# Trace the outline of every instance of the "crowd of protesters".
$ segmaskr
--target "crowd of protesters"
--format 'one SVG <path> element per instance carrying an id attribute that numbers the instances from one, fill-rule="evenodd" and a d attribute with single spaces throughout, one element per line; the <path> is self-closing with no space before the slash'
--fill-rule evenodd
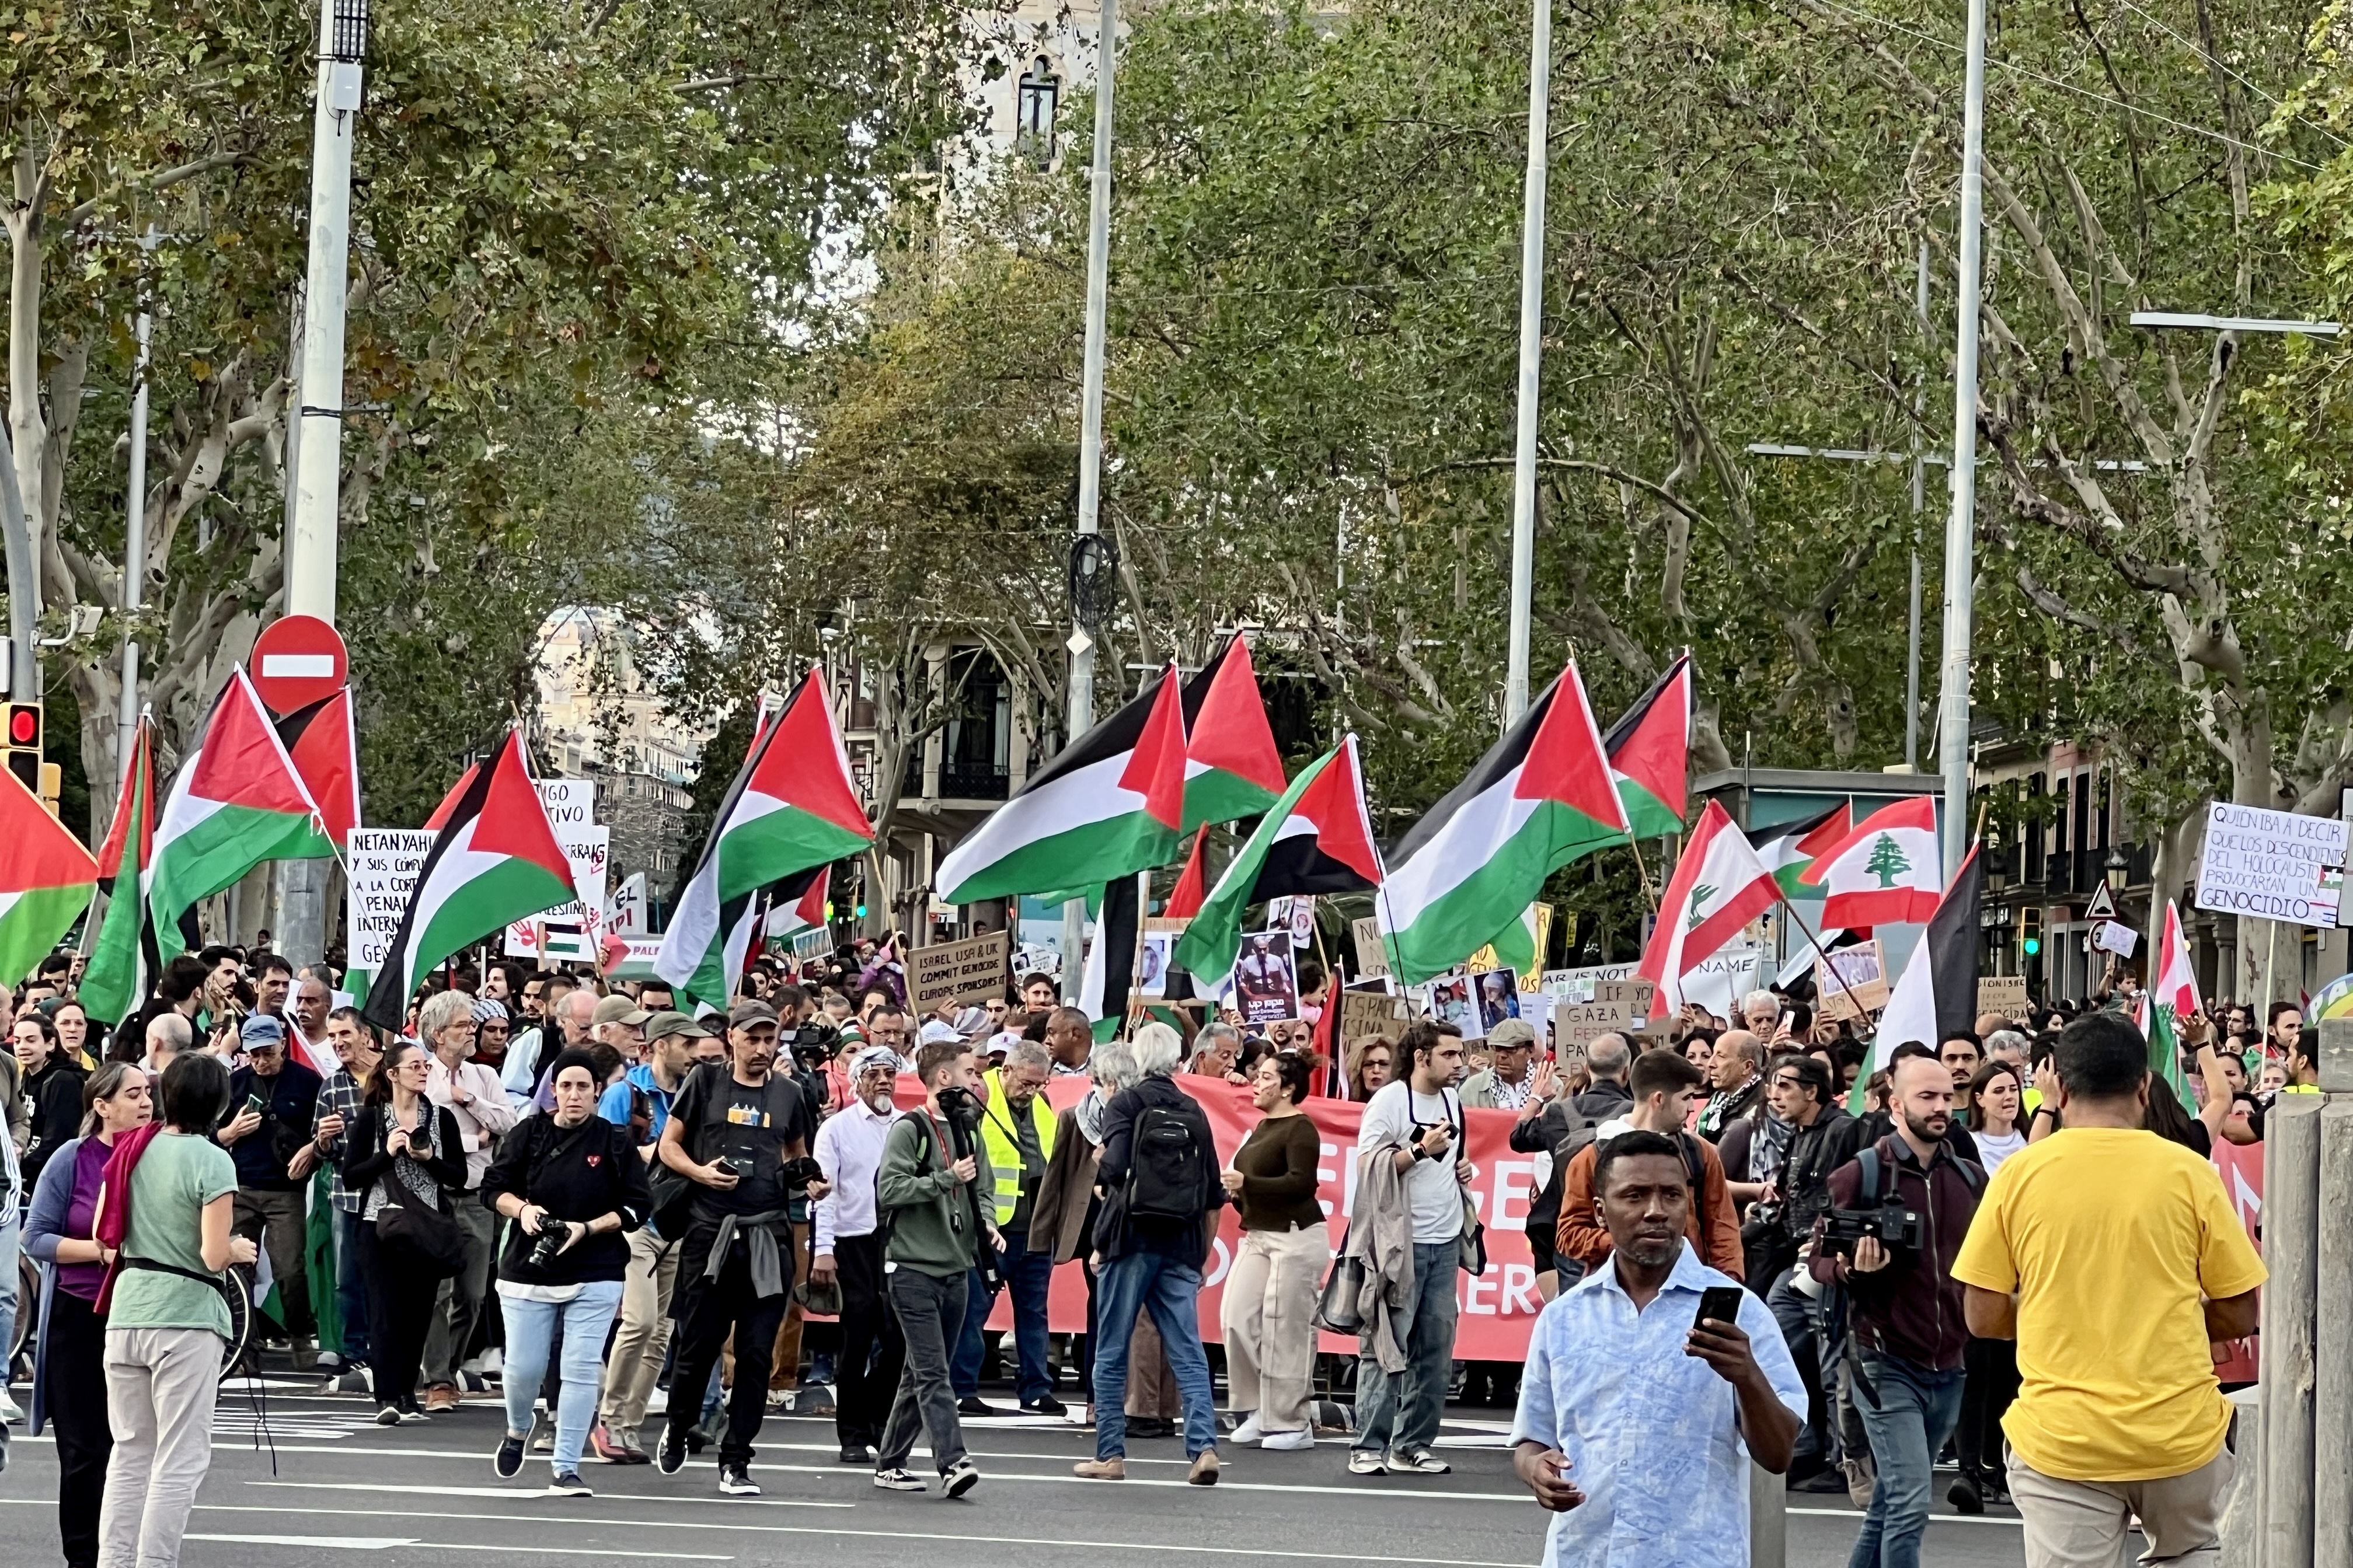
<path id="1" fill-rule="evenodd" d="M 980 1004 L 912 1016 L 893 948 L 868 943 L 800 968 L 762 958 L 726 1012 L 690 1016 L 669 986 L 493 963 L 451 964 L 418 994 L 398 1037 L 373 1030 L 333 983 L 267 950 L 209 949 L 171 961 L 140 1012 L 110 1026 L 73 1000 L 79 961 L 62 953 L 0 1002 L 12 1041 L 0 1157 L 0 1318 L 36 1314 L 32 1421 L 57 1431 L 60 1535 L 69 1568 L 172 1561 L 206 1457 L 222 1355 L 281 1355 L 401 1426 L 483 1401 L 502 1408 L 499 1478 L 545 1453 L 552 1494 L 586 1497 L 585 1464 L 649 1465 L 669 1475 L 712 1450 L 723 1495 L 758 1496 L 752 1463 L 766 1413 L 826 1390 L 843 1464 L 870 1468 L 877 1488 L 967 1497 L 982 1479 L 961 1435 L 1000 1365 L 1016 1410 L 1092 1425 L 1085 1479 L 1124 1480 L 1131 1438 L 1181 1438 L 1191 1483 L 1215 1485 L 1224 1446 L 1300 1451 L 1344 1436 L 1349 1476 L 1445 1474 L 1439 1424 L 1450 1399 L 1515 1404 L 1514 1467 L 1556 1522 L 1552 1560 L 1579 1561 L 1619 1530 L 1656 1544 L 1746 1538 L 1745 1451 L 1804 1491 L 1842 1491 L 1864 1512 L 1851 1568 L 1912 1568 L 1948 1445 L 1958 1511 L 2011 1501 L 2026 1519 L 2029 1562 L 2063 1561 L 2057 1531 L 2140 1527 L 2195 1552 L 2231 1469 L 2211 1365 L 2182 1347 L 2249 1333 L 2262 1268 L 2204 1160 L 2218 1145 L 2256 1142 L 2275 1094 L 2314 1092 L 2312 1048 L 2292 1005 L 2182 1021 L 2188 1105 L 2147 1068 L 2145 1037 L 2115 1008 L 2055 1007 L 1869 1055 L 1851 1025 L 1760 990 L 1718 1018 L 1693 1007 L 1660 1031 L 1550 1041 L 1514 1017 L 1473 1041 L 1431 1018 L 1325 1053 L 1331 1028 L 1143 1023 L 1108 1040 L 1040 974 Z M 1483 1268 L 1467 1113 L 1510 1115 L 1509 1147 L 1535 1160 L 1526 1230 L 1545 1302 L 1524 1367 L 1458 1356 L 1459 1275 Z M 1219 1412 L 1197 1302 L 1225 1208 L 1240 1222 L 1218 1324 L 1229 1409 Z M 1362 1102 L 1356 1168 L 1335 1192 L 1307 1108 L 1321 1097 Z M 1241 1086 L 1252 1127 L 1224 1158 L 1187 1075 Z M 1050 1332 L 1049 1280 L 1074 1260 L 1087 1289 L 1086 1332 Z M 17 1246 L 45 1265 L 38 1301 L 14 1300 Z M 1318 1354 L 1318 1327 L 1358 1334 L 1352 1361 Z M 1325 979 L 1301 963 L 1307 1012 L 1332 1002 Z M 983 1327 L 1002 1298 L 1011 1331 Z"/>

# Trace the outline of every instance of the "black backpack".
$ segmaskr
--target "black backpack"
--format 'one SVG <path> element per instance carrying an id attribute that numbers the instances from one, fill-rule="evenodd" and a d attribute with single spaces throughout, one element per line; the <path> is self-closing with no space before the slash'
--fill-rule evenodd
<path id="1" fill-rule="evenodd" d="M 1205 1194 L 1216 1170 L 1214 1144 L 1204 1112 L 1188 1098 L 1182 1106 L 1145 1105 L 1133 1123 L 1126 1194 L 1127 1217 L 1182 1221 L 1197 1221 L 1206 1209 Z"/>

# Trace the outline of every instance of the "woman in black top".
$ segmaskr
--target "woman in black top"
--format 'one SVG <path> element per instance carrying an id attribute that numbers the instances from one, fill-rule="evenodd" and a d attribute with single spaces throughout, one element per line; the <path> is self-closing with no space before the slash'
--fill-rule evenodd
<path id="1" fill-rule="evenodd" d="M 359 1273 L 370 1290 L 371 1367 L 380 1426 L 428 1421 L 415 1399 L 415 1387 L 442 1272 L 385 1240 L 378 1226 L 387 1204 L 438 1215 L 442 1225 L 454 1228 L 450 1194 L 464 1185 L 466 1169 L 459 1130 L 452 1113 L 426 1098 L 429 1058 L 415 1040 L 396 1042 L 370 1077 L 361 1108 L 345 1139 L 343 1177 L 346 1187 L 363 1194 L 362 1224 L 355 1228 Z"/>
<path id="2" fill-rule="evenodd" d="M 51 1019 L 37 1011 L 28 1011 L 16 1018 L 12 1039 L 25 1096 L 31 1104 L 30 1138 L 22 1161 L 22 1177 L 29 1192 L 53 1152 L 78 1136 L 84 1111 L 82 1091 L 87 1074 L 60 1049 L 59 1036 Z"/>
<path id="3" fill-rule="evenodd" d="M 525 1119 L 505 1136 L 481 1184 L 482 1201 L 509 1221 L 497 1281 L 506 1337 L 503 1381 L 508 1428 L 494 1458 L 494 1471 L 503 1479 L 520 1473 L 533 1421 L 533 1407 L 558 1336 L 563 1347 L 550 1494 L 593 1496 L 577 1471 L 596 1404 L 606 1336 L 620 1303 L 629 1251 L 624 1235 L 642 1225 L 650 1206 L 648 1175 L 628 1131 L 595 1114 L 601 1086 L 588 1052 L 575 1047 L 559 1055 L 550 1071 L 554 1112 Z"/>

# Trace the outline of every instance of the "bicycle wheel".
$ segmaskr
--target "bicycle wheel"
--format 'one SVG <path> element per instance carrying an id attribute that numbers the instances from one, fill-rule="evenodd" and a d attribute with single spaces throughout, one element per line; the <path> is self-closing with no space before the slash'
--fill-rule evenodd
<path id="1" fill-rule="evenodd" d="M 250 1295 L 243 1276 L 239 1270 L 233 1268 L 226 1272 L 220 1288 L 231 1320 L 231 1333 L 224 1342 L 221 1376 L 224 1381 L 234 1373 L 246 1354 L 252 1336 L 254 1313 Z"/>

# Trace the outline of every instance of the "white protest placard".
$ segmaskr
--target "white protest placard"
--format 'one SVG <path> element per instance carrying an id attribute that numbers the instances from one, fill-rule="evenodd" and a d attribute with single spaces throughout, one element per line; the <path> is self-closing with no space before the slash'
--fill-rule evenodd
<path id="1" fill-rule="evenodd" d="M 2341 875 L 2347 857 L 2348 826 L 2343 819 L 2306 816 L 2216 801 L 2209 805 L 2195 907 L 2325 928 L 2337 924 Z"/>
<path id="2" fill-rule="evenodd" d="M 346 949 L 349 968 L 373 974 L 380 969 L 403 918 L 417 876 L 438 835 L 425 830 L 353 828 L 347 846 L 348 881 Z"/>
<path id="3" fill-rule="evenodd" d="M 581 779 L 549 779 L 535 781 L 560 847 L 565 853 L 576 895 L 575 901 L 508 926 L 503 945 L 509 957 L 596 963 L 600 959 L 609 860 L 609 828 L 594 824 L 595 781 Z"/>
<path id="4" fill-rule="evenodd" d="M 1621 981 L 1631 977 L 1636 966 L 1633 962 L 1620 963 L 1542 971 L 1538 990 L 1554 999 L 1581 1005 L 1594 1001 L 1597 983 L 1606 981 Z"/>

